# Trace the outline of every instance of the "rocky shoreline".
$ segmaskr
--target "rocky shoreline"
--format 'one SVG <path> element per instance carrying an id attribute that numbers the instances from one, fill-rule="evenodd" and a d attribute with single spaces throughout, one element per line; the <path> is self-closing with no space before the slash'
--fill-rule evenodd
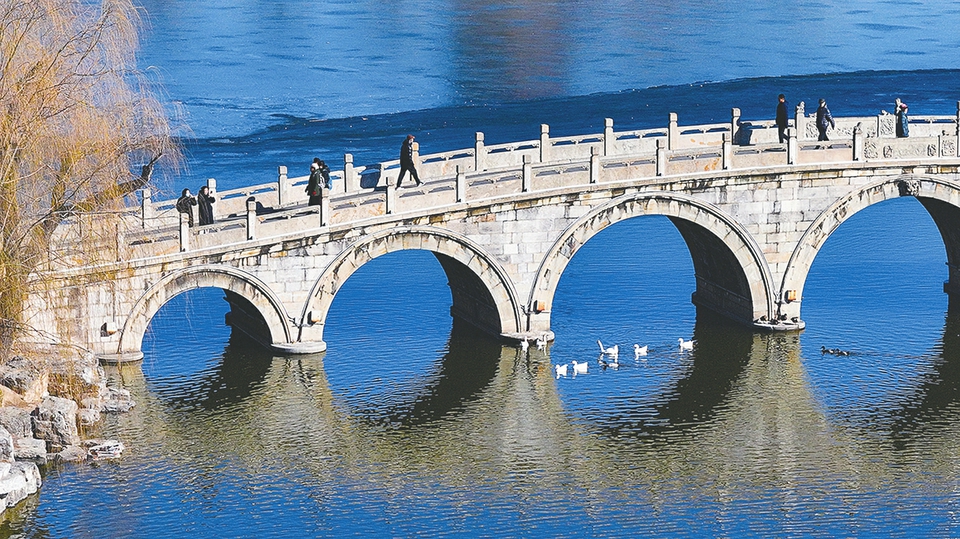
<path id="1" fill-rule="evenodd" d="M 42 483 L 40 467 L 49 463 L 82 462 L 90 458 L 90 448 L 102 444 L 103 440 L 86 436 L 95 431 L 104 413 L 128 412 L 135 404 L 127 390 L 108 387 L 103 369 L 94 354 L 60 347 L 44 347 L 16 354 L 0 366 L 0 512 L 12 507 L 38 491 Z"/>

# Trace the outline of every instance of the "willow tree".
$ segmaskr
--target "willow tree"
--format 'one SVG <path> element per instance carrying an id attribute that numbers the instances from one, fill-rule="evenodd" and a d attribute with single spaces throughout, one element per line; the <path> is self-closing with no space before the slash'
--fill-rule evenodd
<path id="1" fill-rule="evenodd" d="M 163 108 L 149 84 L 135 68 L 135 55 L 139 45 L 139 18 L 131 0 L 5 0 L 0 7 L 0 337 L 5 351 L 27 326 L 22 318 L 26 295 L 42 285 L 36 271 L 60 251 L 55 241 L 58 225 L 86 214 L 106 215 L 123 207 L 131 193 L 149 183 L 152 168 L 162 154 L 176 154 L 175 148 L 169 148 L 170 126 Z M 99 250 L 91 247 L 84 256 L 95 257 Z M 89 235 L 105 227 L 87 227 Z"/>

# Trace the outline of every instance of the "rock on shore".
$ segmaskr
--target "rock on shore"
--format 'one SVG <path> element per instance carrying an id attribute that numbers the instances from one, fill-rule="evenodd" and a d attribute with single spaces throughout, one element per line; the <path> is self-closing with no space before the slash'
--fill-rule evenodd
<path id="1" fill-rule="evenodd" d="M 96 358 L 90 354 L 50 347 L 40 351 L 32 350 L 29 356 L 43 359 L 27 359 L 24 354 L 12 358 L 0 365 L 0 513 L 39 490 L 41 483 L 39 466 L 51 462 L 78 462 L 86 460 L 89 455 L 82 435 L 99 421 L 104 413 L 127 412 L 135 405 L 127 390 L 107 387 L 105 375 Z"/>

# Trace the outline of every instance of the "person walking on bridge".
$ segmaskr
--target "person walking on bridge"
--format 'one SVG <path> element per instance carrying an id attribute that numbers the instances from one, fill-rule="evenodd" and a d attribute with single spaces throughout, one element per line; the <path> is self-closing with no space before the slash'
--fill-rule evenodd
<path id="1" fill-rule="evenodd" d="M 827 141 L 829 140 L 826 133 L 828 126 L 835 129 L 835 122 L 828 108 L 824 99 L 819 99 L 819 106 L 816 112 L 816 124 L 819 134 L 818 141 Z"/>
<path id="2" fill-rule="evenodd" d="M 787 141 L 786 131 L 788 124 L 788 115 L 787 104 L 785 100 L 785 95 L 781 93 L 778 96 L 778 103 L 776 111 L 776 124 L 778 129 L 779 141 L 781 144 Z"/>
<path id="3" fill-rule="evenodd" d="M 401 146 L 399 159 L 400 161 L 400 170 L 397 181 L 396 187 L 400 188 L 404 174 L 409 171 L 413 179 L 417 182 L 417 186 L 423 185 L 415 168 L 413 156 L 414 150 L 413 146 L 415 137 L 411 134 L 408 134 Z"/>

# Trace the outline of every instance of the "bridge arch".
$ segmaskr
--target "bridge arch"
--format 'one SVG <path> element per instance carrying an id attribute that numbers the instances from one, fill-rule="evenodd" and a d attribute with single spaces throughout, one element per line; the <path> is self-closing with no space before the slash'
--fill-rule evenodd
<path id="1" fill-rule="evenodd" d="M 364 237 L 343 251 L 328 265 L 317 279 L 305 301 L 301 317 L 303 332 L 312 341 L 322 341 L 322 333 L 333 299 L 346 280 L 362 266 L 371 260 L 390 253 L 405 250 L 429 250 L 436 256 L 447 276 L 453 297 L 452 314 L 490 333 L 500 335 L 516 333 L 520 330 L 520 304 L 512 280 L 499 263 L 474 241 L 448 230 L 427 226 L 399 226 Z"/>
<path id="2" fill-rule="evenodd" d="M 926 209 L 936 224 L 944 242 L 951 279 L 945 285 L 945 290 L 953 295 L 960 293 L 960 183 L 936 178 L 909 174 L 879 180 L 856 189 L 839 199 L 819 214 L 802 235 L 789 260 L 779 293 L 785 300 L 781 308 L 783 315 L 799 318 L 802 301 L 786 301 L 787 291 L 795 291 L 796 299 L 802 299 L 803 288 L 814 259 L 826 241 L 841 224 L 858 212 L 870 206 L 887 200 L 904 196 L 914 196 Z"/>
<path id="3" fill-rule="evenodd" d="M 249 304 L 263 319 L 265 335 L 259 336 L 261 340 L 269 339 L 269 344 L 280 346 L 291 341 L 291 336 L 289 320 L 282 302 L 265 283 L 256 277 L 239 269 L 227 266 L 202 265 L 177 270 L 166 274 L 140 297 L 125 320 L 118 348 L 118 358 L 129 359 L 141 353 L 142 340 L 151 319 L 170 299 L 184 292 L 205 287 L 220 288 Z"/>
<path id="4" fill-rule="evenodd" d="M 742 225 L 715 206 L 684 194 L 669 192 L 639 192 L 620 196 L 592 210 L 567 228 L 546 254 L 537 273 L 529 298 L 531 332 L 549 329 L 549 306 L 553 301 L 561 275 L 578 249 L 597 233 L 618 222 L 643 215 L 662 215 L 668 217 L 679 230 L 691 253 L 697 281 L 697 290 L 693 298 L 695 303 L 712 309 L 744 323 L 767 324 L 774 315 L 772 277 L 769 266 L 757 242 Z"/>

